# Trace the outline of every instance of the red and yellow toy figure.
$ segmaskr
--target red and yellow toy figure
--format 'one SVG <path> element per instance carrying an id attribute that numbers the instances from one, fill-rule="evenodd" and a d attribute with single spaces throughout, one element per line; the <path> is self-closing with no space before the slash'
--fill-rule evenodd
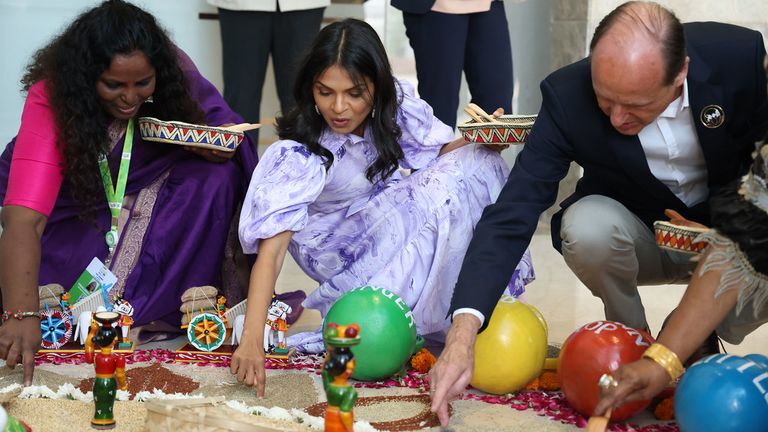
<path id="1" fill-rule="evenodd" d="M 223 320 L 226 327 L 229 327 L 228 324 L 227 318 L 225 314 L 228 309 L 226 306 L 227 298 L 223 295 L 217 295 L 217 302 L 216 307 L 217 313 L 222 320 Z"/>
<path id="2" fill-rule="evenodd" d="M 121 318 L 117 312 L 97 312 L 94 316 L 85 346 L 85 359 L 87 363 L 94 363 L 96 374 L 93 387 L 93 392 L 95 407 L 95 413 L 91 423 L 92 428 L 102 430 L 114 428 L 116 423 L 114 419 L 113 409 L 117 388 L 127 390 L 125 367 L 125 358 L 120 354 L 111 351 L 116 337 L 116 331 L 113 325 Z M 95 353 L 95 346 L 100 347 L 100 352 Z"/>
<path id="3" fill-rule="evenodd" d="M 69 301 L 70 301 L 70 296 L 69 292 L 63 292 L 60 297 L 60 303 L 63 313 L 69 316 L 70 324 L 74 326 L 74 318 L 72 310 L 73 308 Z"/>
<path id="4" fill-rule="evenodd" d="M 356 361 L 350 348 L 360 343 L 359 328 L 358 324 L 350 324 L 346 326 L 340 326 L 335 323 L 329 323 L 326 327 L 323 335 L 326 346 L 327 355 L 323 364 L 322 375 L 323 384 L 327 399 L 327 407 L 325 417 L 325 432 L 349 432 L 353 431 L 354 418 L 353 413 L 353 407 L 357 398 L 357 392 L 348 381 L 354 370 Z"/>
<path id="5" fill-rule="evenodd" d="M 134 321 L 131 316 L 134 314 L 134 309 L 130 303 L 121 297 L 115 299 L 113 307 L 113 311 L 117 312 L 120 316 L 118 323 L 118 326 L 121 330 L 121 334 L 117 336 L 119 340 L 118 345 L 118 349 L 129 349 L 133 348 L 133 344 L 130 338 L 130 329 Z"/>

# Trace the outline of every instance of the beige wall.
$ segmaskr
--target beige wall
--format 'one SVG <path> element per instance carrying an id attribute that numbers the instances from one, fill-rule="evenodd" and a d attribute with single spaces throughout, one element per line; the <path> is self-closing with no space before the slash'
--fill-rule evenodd
<path id="1" fill-rule="evenodd" d="M 554 70 L 579 60 L 585 56 L 587 40 L 588 40 L 587 27 L 589 0 L 555 0 L 552 21 L 552 38 L 551 65 Z"/>
<path id="2" fill-rule="evenodd" d="M 768 1 L 764 0 L 659 0 L 658 3 L 672 10 L 682 22 L 697 21 L 716 21 L 730 23 L 754 29 L 760 31 L 768 43 Z M 588 41 L 600 19 L 617 6 L 623 3 L 623 0 L 589 0 L 587 36 Z"/>

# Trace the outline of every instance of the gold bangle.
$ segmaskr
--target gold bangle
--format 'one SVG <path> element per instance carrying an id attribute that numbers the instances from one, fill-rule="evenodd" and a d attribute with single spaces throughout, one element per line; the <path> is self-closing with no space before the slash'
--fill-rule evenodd
<path id="1" fill-rule="evenodd" d="M 643 357 L 654 361 L 665 369 L 673 382 L 683 374 L 684 370 L 683 366 L 677 355 L 672 351 L 660 343 L 654 343 L 644 352 Z"/>

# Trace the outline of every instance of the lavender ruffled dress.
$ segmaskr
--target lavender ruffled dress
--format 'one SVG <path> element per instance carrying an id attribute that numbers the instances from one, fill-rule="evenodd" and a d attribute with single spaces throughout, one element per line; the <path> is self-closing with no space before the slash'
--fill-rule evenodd
<path id="1" fill-rule="evenodd" d="M 483 208 L 495 200 L 506 180 L 508 167 L 498 153 L 471 143 L 438 158 L 441 147 L 454 139 L 454 131 L 434 117 L 430 105 L 414 96 L 413 86 L 405 82 L 398 82 L 403 97 L 397 120 L 402 130 L 400 144 L 404 152 L 403 168 L 419 170 L 410 175 L 395 174 L 386 180 L 372 183 L 365 177 L 366 168 L 377 158 L 368 129 L 362 138 L 353 134 L 339 135 L 327 128 L 320 143 L 334 154 L 333 165 L 326 171 L 321 158 L 311 153 L 300 143 L 288 140 L 279 141 L 270 146 L 254 171 L 242 210 L 239 229 L 240 240 L 246 253 L 258 253 L 259 240 L 286 231 L 295 231 L 288 250 L 301 268 L 321 285 L 303 302 L 305 307 L 318 309 L 324 316 L 335 300 L 352 289 L 367 284 L 381 286 L 398 294 L 414 312 L 418 333 L 422 335 L 441 334 L 449 327 L 448 308 L 465 252 Z M 519 295 L 534 276 L 529 254 L 525 253 L 509 284 L 510 292 Z M 304 351 L 317 352 L 324 350 L 320 331 L 293 335 L 288 342 Z"/>

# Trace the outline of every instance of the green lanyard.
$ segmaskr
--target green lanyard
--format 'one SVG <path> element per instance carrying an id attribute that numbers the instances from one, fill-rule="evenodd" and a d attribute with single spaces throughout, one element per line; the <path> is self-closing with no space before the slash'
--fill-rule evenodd
<path id="1" fill-rule="evenodd" d="M 124 198 L 131 156 L 133 141 L 133 119 L 130 119 L 127 127 L 121 160 L 119 168 L 116 187 L 113 184 L 106 154 L 102 155 L 99 160 L 99 167 L 111 215 L 111 227 L 105 238 L 109 250 L 110 259 L 119 240 L 118 227 L 118 222 Z"/>

